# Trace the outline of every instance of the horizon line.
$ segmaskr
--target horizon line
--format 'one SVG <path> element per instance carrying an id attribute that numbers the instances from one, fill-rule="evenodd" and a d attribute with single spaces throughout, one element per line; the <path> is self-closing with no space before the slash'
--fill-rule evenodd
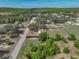
<path id="1" fill-rule="evenodd" d="M 32 9 L 30 8 L 79 8 L 79 7 L 0 7 L 1 8 L 20 8 L 24 9 L 28 8 Z"/>

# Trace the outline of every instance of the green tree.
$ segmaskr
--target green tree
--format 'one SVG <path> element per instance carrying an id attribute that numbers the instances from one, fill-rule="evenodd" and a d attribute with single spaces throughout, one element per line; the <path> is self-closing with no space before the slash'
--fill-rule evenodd
<path id="1" fill-rule="evenodd" d="M 78 48 L 79 50 L 79 39 L 77 40 L 76 40 L 74 44 L 76 48 Z"/>
<path id="2" fill-rule="evenodd" d="M 54 43 L 54 39 L 47 39 L 46 42 L 47 44 L 52 45 Z"/>
<path id="3" fill-rule="evenodd" d="M 73 34 L 69 34 L 71 35 L 67 38 L 72 41 L 76 40 L 76 36 Z"/>
<path id="4" fill-rule="evenodd" d="M 34 52 L 37 51 L 38 47 L 34 45 L 32 45 L 31 50 L 32 51 Z"/>
<path id="5" fill-rule="evenodd" d="M 60 48 L 55 44 L 53 44 L 51 45 L 47 43 L 44 47 L 43 51 L 42 52 L 43 54 L 48 56 L 55 55 L 60 52 Z"/>
<path id="6" fill-rule="evenodd" d="M 31 57 L 31 53 L 29 51 L 26 53 L 26 57 L 28 57 L 28 59 L 33 59 Z"/>
<path id="7" fill-rule="evenodd" d="M 44 45 L 39 45 L 38 50 L 41 51 L 44 49 Z"/>
<path id="8" fill-rule="evenodd" d="M 47 32 L 43 32 L 39 34 L 39 40 L 43 42 L 44 41 L 45 41 L 50 38 L 49 34 Z"/>
<path id="9" fill-rule="evenodd" d="M 61 34 L 56 34 L 55 37 L 55 41 L 59 41 L 64 39 L 65 38 L 60 35 Z"/>

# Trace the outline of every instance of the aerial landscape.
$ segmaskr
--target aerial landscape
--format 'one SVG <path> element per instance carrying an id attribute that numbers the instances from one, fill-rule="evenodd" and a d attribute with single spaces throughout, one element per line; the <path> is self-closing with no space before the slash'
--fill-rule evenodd
<path id="1" fill-rule="evenodd" d="M 79 59 L 79 0 L 12 0 L 4 0 L 0 1 L 0 59 Z"/>

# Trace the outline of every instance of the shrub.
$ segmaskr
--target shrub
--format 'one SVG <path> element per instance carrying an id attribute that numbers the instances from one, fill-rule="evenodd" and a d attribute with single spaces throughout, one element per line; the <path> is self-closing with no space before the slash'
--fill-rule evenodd
<path id="1" fill-rule="evenodd" d="M 55 55 L 60 52 L 60 48 L 55 44 L 50 45 L 46 44 L 44 47 L 43 51 L 42 51 L 44 55 L 48 56 Z"/>
<path id="2" fill-rule="evenodd" d="M 59 41 L 64 39 L 63 38 L 60 34 L 56 34 L 55 37 L 55 41 Z"/>
<path id="3" fill-rule="evenodd" d="M 66 47 L 64 47 L 63 52 L 67 54 L 71 51 Z"/>
<path id="4" fill-rule="evenodd" d="M 77 40 L 76 40 L 74 44 L 76 48 L 78 48 L 79 50 L 79 39 Z"/>
<path id="5" fill-rule="evenodd" d="M 50 38 L 49 34 L 47 32 L 43 32 L 39 34 L 39 38 L 41 39 L 38 40 L 42 41 L 45 41 Z"/>
<path id="6" fill-rule="evenodd" d="M 39 45 L 38 50 L 41 51 L 44 49 L 44 45 Z"/>
<path id="7" fill-rule="evenodd" d="M 38 52 L 34 52 L 31 57 L 31 59 L 46 59 L 44 55 L 42 55 L 40 51 L 36 51 Z"/>
<path id="8" fill-rule="evenodd" d="M 37 51 L 38 47 L 36 46 L 32 46 L 31 49 L 31 51 L 35 51 L 33 52 Z"/>
<path id="9" fill-rule="evenodd" d="M 67 38 L 72 41 L 76 40 L 76 36 L 73 34 L 69 34 L 71 35 Z"/>
<path id="10" fill-rule="evenodd" d="M 31 54 L 32 53 L 28 52 L 26 53 L 26 57 L 28 57 L 28 59 L 31 59 Z"/>
<path id="11" fill-rule="evenodd" d="M 53 39 L 49 39 L 45 41 L 47 42 L 46 43 L 50 45 L 52 45 L 54 41 Z"/>

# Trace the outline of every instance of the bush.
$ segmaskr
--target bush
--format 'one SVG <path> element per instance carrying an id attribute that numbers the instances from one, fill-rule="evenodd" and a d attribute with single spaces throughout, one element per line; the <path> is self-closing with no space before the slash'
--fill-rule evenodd
<path id="1" fill-rule="evenodd" d="M 33 52 L 37 51 L 38 47 L 33 45 L 31 48 L 31 51 L 35 51 Z"/>
<path id="2" fill-rule="evenodd" d="M 67 38 L 72 41 L 76 40 L 76 36 L 73 34 L 69 34 L 71 35 Z"/>
<path id="3" fill-rule="evenodd" d="M 76 48 L 78 48 L 79 50 L 79 39 L 77 40 L 76 40 L 74 44 Z"/>
<path id="4" fill-rule="evenodd" d="M 42 51 L 44 55 L 48 56 L 55 55 L 60 52 L 60 48 L 55 44 L 50 45 L 46 44 L 44 47 L 43 51 Z"/>
<path id="5" fill-rule="evenodd" d="M 41 51 L 44 49 L 44 45 L 39 45 L 38 50 Z"/>
<path id="6" fill-rule="evenodd" d="M 47 32 L 43 32 L 39 34 L 39 38 L 41 39 L 38 40 L 42 41 L 45 41 L 50 38 L 49 34 Z"/>
<path id="7" fill-rule="evenodd" d="M 26 53 L 26 57 L 28 57 L 28 59 L 31 59 L 31 54 L 32 53 L 28 52 Z"/>
<path id="8" fill-rule="evenodd" d="M 45 41 L 47 42 L 46 43 L 50 45 L 52 45 L 54 41 L 53 39 L 49 39 Z"/>
<path id="9" fill-rule="evenodd" d="M 63 52 L 67 54 L 71 51 L 66 47 L 64 47 Z"/>
<path id="10" fill-rule="evenodd" d="M 64 37 L 60 36 L 62 35 L 56 34 L 55 37 L 55 41 L 58 41 L 63 40 Z"/>

